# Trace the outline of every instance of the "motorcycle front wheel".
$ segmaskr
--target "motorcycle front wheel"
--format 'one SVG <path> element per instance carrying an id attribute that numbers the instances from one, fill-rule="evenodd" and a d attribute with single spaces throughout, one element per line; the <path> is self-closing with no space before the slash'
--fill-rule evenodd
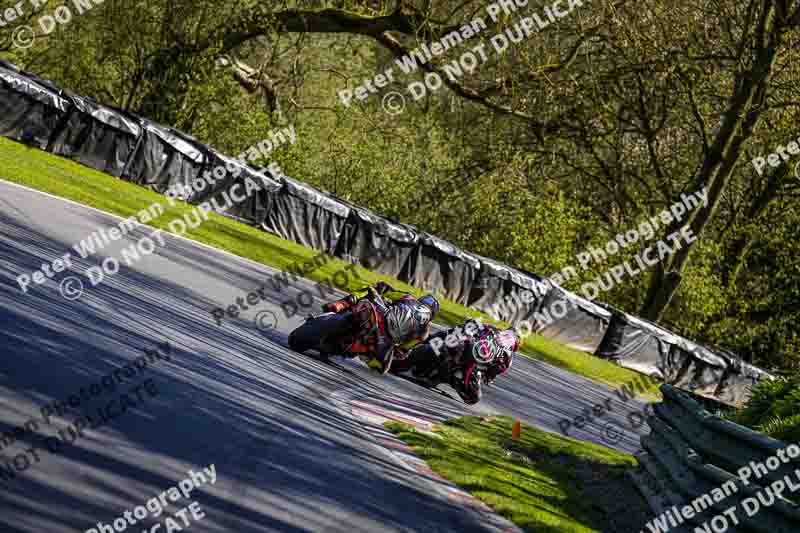
<path id="1" fill-rule="evenodd" d="M 464 388 L 463 383 L 459 383 L 460 387 L 455 387 L 459 395 L 467 405 L 473 405 L 479 403 L 482 397 L 482 377 L 481 372 L 476 370 L 471 374 L 468 387 Z"/>

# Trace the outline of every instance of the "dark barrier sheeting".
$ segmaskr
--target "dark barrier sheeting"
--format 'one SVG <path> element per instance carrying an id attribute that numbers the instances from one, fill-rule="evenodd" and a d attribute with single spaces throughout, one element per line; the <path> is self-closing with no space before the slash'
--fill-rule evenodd
<path id="1" fill-rule="evenodd" d="M 421 233 L 414 260 L 409 263 L 410 270 L 408 282 L 429 292 L 443 293 L 448 299 L 463 305 L 467 305 L 470 292 L 480 268 L 480 262 L 477 257 L 467 253 L 448 242 L 426 233 Z"/>
<path id="2" fill-rule="evenodd" d="M 271 205 L 262 227 L 266 230 L 303 245 L 333 255 L 351 210 L 349 206 L 310 186 L 283 176 L 283 188 L 271 198 Z"/>
<path id="3" fill-rule="evenodd" d="M 612 318 L 607 333 L 596 353 L 598 356 L 611 360 L 624 367 L 662 379 L 669 383 L 675 383 L 691 358 L 688 345 L 672 334 L 654 325 L 605 304 L 606 309 L 611 310 Z M 683 345 L 681 350 L 672 348 L 678 345 Z"/>
<path id="4" fill-rule="evenodd" d="M 201 201 L 209 201 L 214 209 L 224 215 L 254 226 L 259 226 L 264 223 L 273 200 L 282 187 L 281 183 L 229 156 L 210 150 L 209 154 L 210 166 L 214 183 L 207 190 L 199 192 L 191 199 L 192 203 L 197 203 Z M 253 183 L 260 189 L 254 190 Z M 248 194 L 248 180 L 251 186 Z"/>
<path id="5" fill-rule="evenodd" d="M 479 310 L 499 320 L 506 320 L 511 315 L 507 310 L 509 304 L 505 301 L 506 295 L 504 281 L 510 279 L 511 275 L 509 268 L 497 262 L 482 256 L 477 256 L 480 262 L 480 268 L 476 279 L 472 286 L 469 298 L 469 306 Z"/>
<path id="6" fill-rule="evenodd" d="M 547 279 L 528 273 L 509 268 L 510 274 L 508 279 L 504 280 L 503 284 L 507 303 L 507 322 L 515 325 L 527 319 L 533 313 L 540 309 L 545 300 L 545 296 L 550 292 L 553 286 Z"/>
<path id="7" fill-rule="evenodd" d="M 693 369 L 695 373 L 687 383 L 679 382 L 679 386 L 691 391 L 696 394 L 716 399 L 723 402 L 734 405 L 741 405 L 750 397 L 752 388 L 760 380 L 773 378 L 768 373 L 744 362 L 739 358 L 725 353 L 715 352 L 708 348 L 685 340 L 691 347 L 690 351 L 693 361 Z"/>
<path id="8" fill-rule="evenodd" d="M 37 147 L 43 150 L 47 149 L 50 140 L 66 116 L 72 104 L 62 91 L 45 81 L 21 72 L 7 62 L 0 65 L 0 135 Z"/>
<path id="9" fill-rule="evenodd" d="M 477 256 L 481 263 L 481 268 L 477 279 L 470 294 L 470 306 L 480 310 L 499 320 L 515 324 L 525 320 L 541 306 L 544 296 L 552 289 L 549 281 L 532 274 L 522 272 L 482 256 Z"/>
<path id="10" fill-rule="evenodd" d="M 405 281 L 410 278 L 410 274 L 414 269 L 415 253 L 419 237 L 417 233 L 412 227 L 395 223 L 368 210 L 351 205 L 345 229 L 336 249 L 335 255 L 348 261 L 359 264 L 370 270 L 376 270 Z"/>
<path id="11" fill-rule="evenodd" d="M 121 176 L 134 150 L 141 135 L 141 128 L 135 118 L 101 105 L 90 99 L 75 95 L 70 95 L 73 104 L 62 127 L 53 138 L 49 148 L 52 153 L 69 158 L 90 167 L 117 177 Z"/>
<path id="12" fill-rule="evenodd" d="M 160 193 L 164 193 L 172 187 L 180 185 L 191 188 L 193 180 L 201 178 L 207 164 L 207 148 L 195 140 L 174 130 L 143 120 L 141 140 L 133 154 L 122 177 L 137 184 L 148 187 Z"/>
<path id="13" fill-rule="evenodd" d="M 240 163 L 205 146 L 189 136 L 82 97 L 70 95 L 56 85 L 0 60 L 0 135 L 56 153 L 162 193 L 179 185 L 186 188 L 181 197 L 195 203 L 210 201 L 213 209 L 228 205 L 223 214 L 274 233 L 308 247 L 320 250 L 409 282 L 424 289 L 444 293 L 445 297 L 526 329 L 529 322 L 533 330 L 569 346 L 604 357 L 631 369 L 660 378 L 697 394 L 736 404 L 749 397 L 751 386 L 770 375 L 730 354 L 716 353 L 643 320 L 609 307 L 604 309 L 540 277 L 464 251 L 447 242 L 338 199 L 307 185 L 283 176 L 279 181 L 253 168 L 241 167 L 238 177 L 232 169 Z M 249 179 L 262 186 L 255 194 L 246 193 Z M 197 191 L 197 183 L 206 189 Z"/>
<path id="14" fill-rule="evenodd" d="M 735 356 L 728 356 L 730 364 L 728 371 L 722 378 L 719 386 L 715 394 L 715 398 L 722 402 L 734 405 L 742 405 L 750 398 L 753 387 L 757 385 L 759 381 L 773 378 L 770 374 L 761 369 L 747 363 Z"/>
<path id="15" fill-rule="evenodd" d="M 729 404 L 738 405 L 749 397 L 751 389 L 759 380 L 769 376 L 766 372 L 745 363 L 735 356 L 718 353 L 674 334 L 650 322 L 625 313 L 609 305 L 605 305 L 612 313 L 612 320 L 605 338 L 596 352 L 598 356 L 611 360 L 627 368 L 662 379 L 666 382 L 698 395 L 716 399 Z"/>
<path id="16" fill-rule="evenodd" d="M 534 324 L 534 330 L 541 335 L 581 351 L 594 353 L 603 340 L 611 319 L 611 313 L 599 306 L 554 284 L 551 289 L 544 297 L 540 308 L 527 318 Z"/>
<path id="17" fill-rule="evenodd" d="M 684 361 L 684 365 L 670 383 L 678 387 L 702 396 L 714 397 L 717 390 L 728 368 L 728 359 L 719 356 L 705 348 L 682 339 L 681 345 L 673 345 L 672 350 L 681 354 Z"/>

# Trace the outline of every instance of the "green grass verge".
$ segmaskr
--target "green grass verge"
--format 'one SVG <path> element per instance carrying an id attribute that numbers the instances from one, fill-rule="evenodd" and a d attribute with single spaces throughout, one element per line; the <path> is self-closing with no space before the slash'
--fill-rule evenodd
<path id="1" fill-rule="evenodd" d="M 191 211 L 191 205 L 180 202 L 171 207 L 164 196 L 65 159 L 0 137 L 0 178 L 106 211 L 126 218 L 155 203 L 163 206 L 165 213 L 151 222 L 150 226 L 167 231 L 169 222 Z M 318 255 L 316 251 L 231 219 L 212 213 L 209 220 L 185 235 L 191 239 L 281 270 L 300 264 Z M 567 347 L 537 335 L 532 335 L 524 341 L 524 354 L 613 386 L 633 381 L 638 374 L 596 357 Z M 424 292 L 392 278 L 369 271 L 359 266 L 355 268 L 356 276 L 350 276 L 348 289 L 353 290 L 383 280 L 398 288 L 420 295 Z M 443 299 L 438 322 L 450 325 L 461 324 L 467 316 L 481 316 L 485 321 L 503 325 L 484 314 Z M 306 277 L 315 281 L 326 281 L 349 264 L 338 259 L 331 259 Z M 656 386 L 642 397 L 656 399 L 658 395 Z"/>
<path id="2" fill-rule="evenodd" d="M 511 438 L 513 420 L 506 417 L 489 418 L 467 417 L 450 420 L 435 428 L 435 434 L 421 433 L 403 423 L 387 422 L 386 427 L 410 446 L 437 473 L 468 491 L 525 531 L 540 533 L 568 532 L 573 533 L 609 531 L 612 524 L 616 527 L 629 526 L 618 531 L 628 531 L 646 519 L 647 511 L 645 503 L 624 476 L 624 471 L 637 464 L 633 456 L 600 446 L 571 439 L 523 425 L 520 440 L 514 442 Z"/>

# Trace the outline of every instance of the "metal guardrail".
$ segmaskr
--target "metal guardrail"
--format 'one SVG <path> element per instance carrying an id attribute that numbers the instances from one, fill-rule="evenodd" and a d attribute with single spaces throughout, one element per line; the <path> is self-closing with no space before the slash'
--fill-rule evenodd
<path id="1" fill-rule="evenodd" d="M 755 468 L 769 459 L 773 467 L 780 451 L 787 449 L 791 445 L 711 415 L 687 394 L 669 385 L 662 385 L 664 401 L 654 406 L 655 415 L 647 418 L 652 432 L 641 439 L 644 452 L 637 455 L 640 468 L 629 474 L 655 514 L 641 531 L 645 533 L 729 533 L 744 532 L 799 533 L 800 526 L 800 457 L 785 462 L 777 458 L 779 466 L 773 469 L 766 467 L 767 475 L 747 477 L 741 468 Z M 782 494 L 771 500 L 781 483 L 785 486 Z"/>

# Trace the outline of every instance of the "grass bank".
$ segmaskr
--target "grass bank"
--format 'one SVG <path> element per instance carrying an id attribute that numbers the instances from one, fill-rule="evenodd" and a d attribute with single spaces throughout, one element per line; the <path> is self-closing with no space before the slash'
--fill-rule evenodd
<path id="1" fill-rule="evenodd" d="M 647 505 L 623 474 L 637 463 L 632 456 L 600 446 L 571 439 L 523 425 L 520 440 L 511 439 L 513 420 L 506 417 L 479 418 L 466 417 L 450 420 L 435 428 L 435 434 L 422 433 L 409 426 L 394 422 L 386 423 L 387 427 L 414 450 L 437 473 L 468 491 L 525 531 L 540 533 L 585 533 L 607 531 L 639 531 L 649 517 Z"/>
<path id="2" fill-rule="evenodd" d="M 127 218 L 156 202 L 163 206 L 165 213 L 151 222 L 150 226 L 167 231 L 169 222 L 191 211 L 192 206 L 181 202 L 172 207 L 164 196 L 65 159 L 0 137 L 0 178 L 68 199 Z M 318 255 L 316 251 L 231 219 L 212 213 L 208 221 L 196 228 L 188 230 L 186 236 L 197 241 L 280 270 L 302 263 Z M 595 380 L 614 386 L 633 381 L 638 374 L 596 357 L 567 347 L 537 335 L 531 335 L 524 343 L 524 355 L 536 358 Z M 350 276 L 348 289 L 356 289 L 383 280 L 398 288 L 417 294 L 423 294 L 420 290 L 387 276 L 356 267 L 356 276 Z M 449 325 L 461 324 L 467 316 L 480 316 L 488 322 L 500 323 L 482 313 L 443 299 L 441 313 L 437 321 Z M 332 259 L 306 277 L 315 281 L 325 281 L 349 264 L 337 259 Z M 658 397 L 657 388 L 653 388 L 642 396 L 653 399 Z"/>

